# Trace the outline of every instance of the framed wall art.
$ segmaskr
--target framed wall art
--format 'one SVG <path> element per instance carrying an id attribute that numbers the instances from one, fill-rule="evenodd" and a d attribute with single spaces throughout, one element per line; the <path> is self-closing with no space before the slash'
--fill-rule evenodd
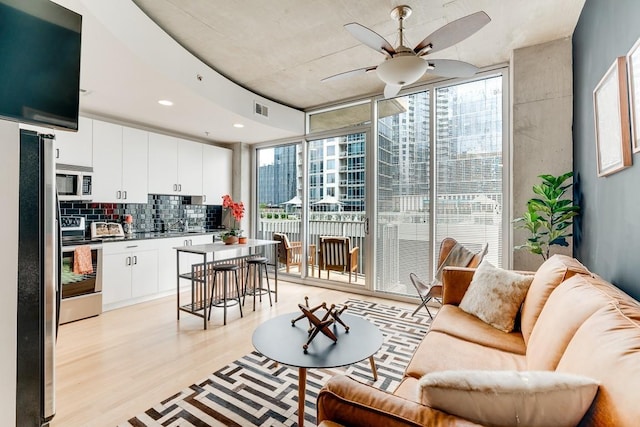
<path id="1" fill-rule="evenodd" d="M 627 87 L 626 57 L 622 56 L 616 59 L 595 88 L 593 94 L 594 101 L 596 150 L 597 158 L 597 170 L 598 176 L 606 176 L 628 167 L 632 165 L 631 150 L 628 96 Z"/>
<path id="2" fill-rule="evenodd" d="M 632 148 L 634 153 L 640 151 L 640 39 L 638 39 L 627 55 L 626 59 L 627 63 L 628 86 L 629 92 L 630 119 L 631 125 L 631 138 Z"/>

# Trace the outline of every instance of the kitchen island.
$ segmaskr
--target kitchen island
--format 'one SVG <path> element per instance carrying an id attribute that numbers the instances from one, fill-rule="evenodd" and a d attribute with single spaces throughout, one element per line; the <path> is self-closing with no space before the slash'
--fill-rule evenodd
<path id="1" fill-rule="evenodd" d="M 179 320 L 181 311 L 203 318 L 204 329 L 207 329 L 207 321 L 208 305 L 214 289 L 210 289 L 213 282 L 213 266 L 222 263 L 231 263 L 239 265 L 243 271 L 245 267 L 245 261 L 249 258 L 258 255 L 264 256 L 271 260 L 268 264 L 274 266 L 274 291 L 276 303 L 278 298 L 277 265 L 277 250 L 279 242 L 274 240 L 247 239 L 247 243 L 228 245 L 222 242 L 217 242 L 195 245 L 179 246 L 174 248 L 176 252 L 177 288 L 177 319 Z M 186 304 L 181 304 L 180 299 L 181 280 L 188 280 L 190 285 L 190 302 Z M 231 287 L 226 291 L 231 296 L 238 293 Z M 190 264 L 190 271 L 181 273 L 185 268 L 184 263 Z M 267 253 L 269 249 L 273 250 L 271 254 Z M 243 293 L 245 288 L 242 282 Z M 239 276 L 244 278 L 244 273 Z M 218 298 L 219 294 L 213 297 Z"/>

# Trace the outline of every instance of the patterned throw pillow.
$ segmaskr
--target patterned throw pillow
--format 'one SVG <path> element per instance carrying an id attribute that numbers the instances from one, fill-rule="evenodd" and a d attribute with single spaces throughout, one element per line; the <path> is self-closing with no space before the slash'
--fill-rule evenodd
<path id="1" fill-rule="evenodd" d="M 501 426 L 519 426 L 538 427 L 549 426 L 560 427 L 577 425 L 589 408 L 597 392 L 599 383 L 591 378 L 552 371 L 499 371 L 458 370 L 433 372 L 422 377 L 419 381 L 420 402 L 431 407 L 484 425 Z"/>
<path id="2" fill-rule="evenodd" d="M 464 311 L 475 316 L 494 327 L 505 332 L 509 332 L 513 330 L 516 316 L 533 279 L 533 275 L 525 275 L 511 271 L 501 269 L 494 266 L 485 259 L 481 263 L 475 272 L 471 282 L 459 306 Z"/>

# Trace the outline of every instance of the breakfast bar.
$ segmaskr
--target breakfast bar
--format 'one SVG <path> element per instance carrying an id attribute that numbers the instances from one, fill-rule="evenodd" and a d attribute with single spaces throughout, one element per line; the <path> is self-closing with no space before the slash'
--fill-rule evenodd
<path id="1" fill-rule="evenodd" d="M 209 304 L 212 297 L 213 267 L 222 264 L 235 264 L 244 270 L 246 260 L 259 255 L 266 256 L 270 261 L 266 264 L 274 266 L 274 287 L 275 301 L 277 302 L 278 289 L 277 272 L 277 249 L 278 241 L 272 240 L 248 239 L 247 243 L 228 245 L 222 242 L 218 242 L 196 245 L 191 245 L 175 247 L 176 252 L 177 274 L 177 318 L 180 319 L 180 312 L 185 312 L 203 318 L 204 329 L 207 329 Z M 180 289 L 181 280 L 188 280 L 190 284 L 190 301 L 185 304 L 181 304 Z M 240 296 L 233 287 L 229 285 L 229 289 L 225 289 L 225 294 Z M 185 262 L 191 264 L 188 272 L 180 273 L 184 270 Z M 189 254 L 202 256 L 197 260 Z M 245 287 L 243 283 L 240 293 L 244 292 Z M 267 253 L 270 248 L 273 252 L 271 256 Z"/>

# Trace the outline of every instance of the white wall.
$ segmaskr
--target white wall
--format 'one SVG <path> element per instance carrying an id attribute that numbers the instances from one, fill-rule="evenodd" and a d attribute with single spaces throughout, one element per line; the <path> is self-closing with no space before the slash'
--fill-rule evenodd
<path id="1" fill-rule="evenodd" d="M 0 210 L 0 223 L 3 227 L 3 237 L 0 249 L 0 270 L 2 274 L 0 281 L 0 379 L 0 412 L 3 425 L 14 426 L 16 422 L 15 418 L 16 402 L 16 385 L 17 311 L 18 215 L 19 145 L 19 129 L 17 123 L 0 120 L 0 144 L 2 151 L 0 158 L 0 180 L 3 184 L 0 188 L 0 199 L 2 206 Z"/>

